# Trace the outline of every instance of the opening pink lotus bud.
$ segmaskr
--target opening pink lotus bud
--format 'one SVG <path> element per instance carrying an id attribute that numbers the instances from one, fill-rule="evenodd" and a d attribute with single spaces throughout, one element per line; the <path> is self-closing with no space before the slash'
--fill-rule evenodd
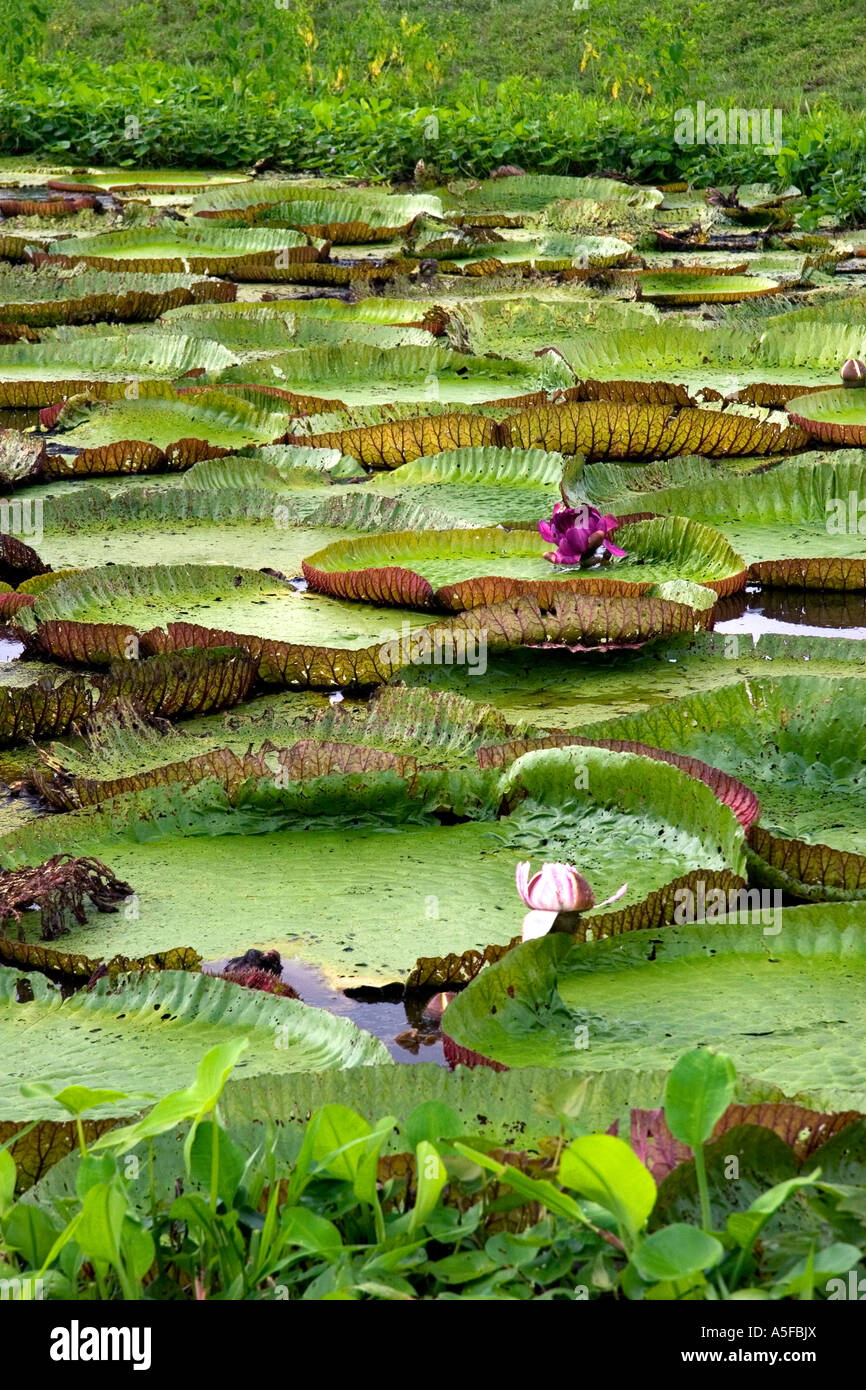
<path id="1" fill-rule="evenodd" d="M 574 912 L 589 909 L 595 904 L 595 896 L 589 884 L 570 864 L 543 864 L 541 871 L 530 877 L 530 863 L 519 863 L 516 872 L 517 890 L 526 906 L 536 911 L 556 913 L 562 911 Z"/>
<path id="2" fill-rule="evenodd" d="M 840 375 L 843 382 L 855 385 L 866 385 L 866 363 L 859 359 L 850 358 L 845 361 L 840 370 Z"/>

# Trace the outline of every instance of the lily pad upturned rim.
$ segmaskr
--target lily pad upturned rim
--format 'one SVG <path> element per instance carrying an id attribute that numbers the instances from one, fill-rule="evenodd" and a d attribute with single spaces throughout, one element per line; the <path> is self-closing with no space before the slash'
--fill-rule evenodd
<path id="1" fill-rule="evenodd" d="M 542 604 L 551 605 L 557 593 L 635 596 L 650 592 L 656 580 L 634 581 L 617 579 L 615 569 L 557 574 L 553 565 L 550 579 L 523 579 L 500 576 L 484 576 L 434 588 L 426 578 L 408 567 L 390 565 L 343 569 L 332 567 L 345 558 L 402 544 L 411 552 L 437 539 L 465 548 L 495 546 L 511 541 L 519 553 L 531 554 L 530 545 L 541 546 L 534 534 L 524 528 L 454 528 L 445 532 L 393 532 L 334 542 L 302 561 L 303 574 L 312 588 L 335 597 L 458 611 L 525 595 L 535 596 Z M 616 533 L 628 550 L 628 531 L 648 526 L 663 530 L 678 522 L 680 529 L 694 534 L 696 546 L 703 539 L 723 546 L 729 574 L 697 580 L 721 596 L 744 589 L 748 576 L 744 561 L 730 548 L 717 530 L 680 518 L 632 520 Z"/>
<path id="2" fill-rule="evenodd" d="M 579 960 L 583 968 L 615 976 L 618 970 L 640 963 L 652 971 L 654 961 L 686 957 L 716 959 L 728 952 L 744 958 L 778 956 L 787 950 L 794 959 L 815 950 L 840 958 L 866 954 L 866 934 L 863 923 L 852 917 L 853 905 L 788 908 L 790 920 L 781 934 L 767 938 L 762 925 L 729 924 L 725 921 L 665 928 L 661 933 L 641 932 L 621 940 L 576 944 L 561 933 L 526 943 L 484 972 L 475 983 L 448 1006 L 448 1031 L 458 1044 L 510 1066 L 541 1065 L 556 1052 L 556 1033 L 561 1044 L 573 1033 L 572 1011 L 563 1001 L 556 986 L 560 971 L 569 959 Z M 825 1084 L 786 1082 L 785 1093 L 826 1109 L 843 1109 L 834 1077 L 828 1076 Z M 572 1050 L 574 1070 L 579 1073 L 593 1069 L 593 1053 Z M 791 1066 L 796 1067 L 798 1056 L 819 1059 L 822 1052 L 817 1037 L 813 1048 L 794 1050 Z M 749 1074 L 761 1078 L 761 1070 L 749 1064 Z M 731 1018 L 732 1040 L 737 1025 Z M 658 1033 L 664 1025 L 655 1017 Z M 865 1092 L 861 1076 L 860 1093 Z"/>
<path id="3" fill-rule="evenodd" d="M 866 392 L 861 394 L 856 388 L 841 387 L 830 391 L 808 393 L 789 400 L 786 409 L 793 422 L 813 437 L 829 443 L 861 447 L 866 446 Z M 849 409 L 859 406 L 863 407 L 863 423 L 846 423 L 833 419 L 833 412 L 841 407 Z"/>

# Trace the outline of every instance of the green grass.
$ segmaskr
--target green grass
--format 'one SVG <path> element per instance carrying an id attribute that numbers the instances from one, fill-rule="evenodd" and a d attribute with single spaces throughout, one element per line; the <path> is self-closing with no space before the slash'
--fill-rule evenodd
<path id="1" fill-rule="evenodd" d="M 0 0 L 0 156 L 136 167 L 238 167 L 266 157 L 292 169 L 335 175 L 411 180 L 419 157 L 435 179 L 484 175 L 504 163 L 539 172 L 585 174 L 613 170 L 650 183 L 684 178 L 700 186 L 760 181 L 796 183 L 811 199 L 804 226 L 817 226 L 822 218 L 850 227 L 866 220 L 866 136 L 860 117 L 859 57 L 866 41 L 866 17 L 843 0 L 771 0 L 759 8 L 750 1 L 662 0 L 651 10 L 636 0 L 589 0 L 585 11 L 564 0 L 542 11 L 534 0 L 421 0 L 408 14 L 396 0 L 132 0 L 119 9 L 107 0 L 62 0 L 49 10 L 46 0 Z M 681 146 L 674 137 L 676 110 L 700 100 L 711 107 L 781 108 L 782 155 L 753 145 Z M 428 137 L 428 117 L 435 111 L 435 135 Z"/>
<path id="2" fill-rule="evenodd" d="M 376 54 L 386 50 L 390 31 L 398 32 L 401 14 L 414 26 L 420 24 L 431 49 L 452 45 L 453 56 L 442 55 L 442 96 L 451 94 L 466 80 L 483 79 L 494 85 L 514 75 L 539 79 L 550 89 L 592 91 L 593 78 L 579 71 L 586 32 L 595 40 L 608 37 L 651 66 L 652 42 L 639 28 L 649 9 L 643 0 L 590 0 L 587 10 L 573 10 L 572 0 L 557 0 L 543 7 L 533 0 L 417 0 L 410 7 L 398 0 L 382 0 L 374 6 L 353 0 L 311 0 L 309 8 L 319 46 L 311 53 L 314 70 L 348 57 L 347 77 L 363 78 Z M 696 72 L 697 96 L 724 103 L 794 106 L 802 99 L 828 98 L 849 107 L 863 103 L 862 56 L 866 39 L 866 11 L 846 0 L 765 0 L 728 0 L 707 6 L 695 32 L 705 75 Z M 59 0 L 47 19 L 47 56 L 67 50 L 102 63 L 147 58 L 203 66 L 217 64 L 228 55 L 218 36 L 226 33 L 226 5 L 208 15 L 198 0 L 137 0 L 127 5 L 111 0 Z M 276 45 L 274 54 L 264 59 L 264 68 L 279 84 L 287 49 L 297 44 L 295 11 L 268 0 L 262 20 Z M 255 18 L 256 0 L 239 14 L 240 54 L 258 63 L 261 52 Z M 656 0 L 651 11 L 678 36 L 686 14 L 682 0 Z M 424 43 L 411 39 L 402 46 L 419 57 L 412 79 L 423 79 Z"/>

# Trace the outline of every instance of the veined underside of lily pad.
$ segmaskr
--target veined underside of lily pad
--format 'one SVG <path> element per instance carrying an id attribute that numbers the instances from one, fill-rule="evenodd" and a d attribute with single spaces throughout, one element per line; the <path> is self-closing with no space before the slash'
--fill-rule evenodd
<path id="1" fill-rule="evenodd" d="M 553 451 L 595 459 L 651 460 L 688 454 L 722 457 L 783 454 L 805 448 L 809 436 L 797 426 L 784 426 L 746 414 L 664 404 L 643 404 L 597 400 L 532 406 L 500 419 L 478 413 L 434 414 L 370 425 L 290 435 L 290 441 L 338 448 L 371 468 L 393 468 L 429 454 L 448 449 L 489 445 Z"/>

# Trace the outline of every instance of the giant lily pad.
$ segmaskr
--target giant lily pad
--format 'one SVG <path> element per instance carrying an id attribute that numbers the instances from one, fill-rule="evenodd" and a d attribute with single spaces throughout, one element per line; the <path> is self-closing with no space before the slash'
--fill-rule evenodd
<path id="1" fill-rule="evenodd" d="M 455 273 L 471 276 L 497 275 L 504 267 L 520 268 L 525 271 L 556 272 L 573 270 L 587 272 L 624 263 L 632 254 L 631 244 L 617 237 L 569 236 L 563 234 L 526 239 L 525 233 L 518 233 L 520 240 L 505 238 L 478 247 L 466 255 L 446 253 L 446 258 L 439 261 L 442 273 Z"/>
<path id="2" fill-rule="evenodd" d="M 705 303 L 731 303 L 778 293 L 783 288 L 779 281 L 757 275 L 721 275 L 691 274 L 687 271 L 670 270 L 641 272 L 638 279 L 641 296 L 655 303 L 665 305 Z"/>
<path id="3" fill-rule="evenodd" d="M 111 1102 L 110 1116 L 136 1114 L 142 1107 L 141 1093 L 160 1095 L 186 1084 L 205 1051 L 231 1039 L 247 1037 L 249 1045 L 237 1064 L 236 1075 L 287 1072 L 383 1064 L 390 1060 L 383 1044 L 348 1021 L 288 998 L 278 998 L 196 973 L 168 971 L 146 974 L 118 987 L 102 979 L 92 991 L 81 991 L 65 999 L 60 987 L 35 974 L 29 977 L 31 1000 L 17 1003 L 18 970 L 0 967 L 0 1026 L 9 1040 L 9 1055 L 0 1096 L 0 1117 L 20 1121 L 68 1117 L 61 1107 L 41 1097 L 21 1098 L 20 1083 L 33 1080 L 50 1081 L 58 1091 L 69 1085 L 104 1087 L 130 1092 L 130 1099 Z M 273 1037 L 281 1027 L 287 1044 L 275 1050 Z"/>
<path id="4" fill-rule="evenodd" d="M 523 909 L 513 887 L 515 860 L 539 854 L 580 863 L 599 892 L 609 893 L 627 877 L 630 889 L 616 918 L 656 922 L 672 907 L 672 884 L 701 876 L 742 883 L 743 850 L 738 822 L 707 787 L 666 764 L 595 749 L 532 752 L 502 775 L 418 773 L 410 782 L 392 771 L 311 779 L 280 787 L 274 778 L 249 784 L 230 796 L 212 780 L 187 789 L 165 787 L 117 798 L 98 811 L 72 812 L 5 836 L 0 842 L 3 863 L 39 862 L 52 852 L 48 846 L 74 840 L 77 854 L 95 852 L 137 890 L 138 918 L 104 918 L 63 936 L 64 949 L 134 954 L 125 943 L 146 940 L 151 951 L 182 938 L 213 959 L 255 944 L 320 965 L 335 982 L 380 983 L 404 977 L 419 955 L 450 955 L 509 941 L 518 932 Z M 237 885 L 237 892 L 214 896 L 206 887 L 218 872 L 220 882 Z M 513 808 L 508 816 L 495 814 L 505 795 Z M 441 824 L 436 812 L 449 807 L 453 824 Z M 291 861 L 292 893 L 286 896 L 286 864 Z M 38 929 L 24 914 L 25 934 Z"/>
<path id="5" fill-rule="evenodd" d="M 683 384 L 692 395 L 706 388 L 750 403 L 778 407 L 807 388 L 836 387 L 840 361 L 866 350 L 862 328 L 853 333 L 841 324 L 811 324 L 783 330 L 771 326 L 762 333 L 722 326 L 704 326 L 671 322 L 656 326 L 647 323 L 639 334 L 629 330 L 602 334 L 588 330 L 555 331 L 548 340 L 561 351 L 579 378 L 607 382 L 664 381 Z"/>
<path id="6" fill-rule="evenodd" d="M 697 757 L 742 779 L 757 792 L 762 807 L 761 827 L 772 835 L 832 846 L 841 856 L 866 856 L 863 808 L 866 791 L 866 748 L 862 712 L 862 690 L 857 679 L 802 677 L 751 679 L 705 694 L 665 703 L 644 713 L 609 720 L 587 729 L 589 736 L 639 739 L 654 746 Z"/>
<path id="7" fill-rule="evenodd" d="M 387 496 L 401 496 L 429 505 L 461 522 L 477 525 L 489 525 L 503 522 L 532 521 L 543 515 L 549 515 L 558 499 L 563 460 L 561 455 L 538 450 L 479 448 L 441 453 L 406 464 L 384 478 L 378 477 L 373 484 L 377 493 Z"/>
<path id="8" fill-rule="evenodd" d="M 224 170 L 211 171 L 198 169 L 179 170 L 175 169 L 87 169 L 79 180 L 72 177 L 73 171 L 66 171 L 49 179 L 49 187 L 79 189 L 99 189 L 117 193 L 125 193 L 138 191 L 148 193 L 200 193 L 202 189 L 213 189 L 252 183 L 249 173 Z"/>
<path id="9" fill-rule="evenodd" d="M 564 363 L 547 359 L 530 366 L 506 361 L 480 359 L 439 348 L 406 347 L 380 351 L 360 344 L 340 347 L 323 347 L 269 357 L 260 362 L 226 370 L 219 376 L 219 382 L 260 383 L 291 391 L 294 395 L 327 396 L 339 382 L 339 398 L 348 405 L 390 404 L 395 401 L 426 401 L 467 404 L 508 400 L 571 385 L 574 377 Z"/>
<path id="10" fill-rule="evenodd" d="M 71 625 L 104 629 L 106 641 L 113 625 L 140 634 L 175 623 L 198 625 L 234 635 L 264 639 L 321 650 L 323 645 L 358 651 L 381 638 L 383 627 L 404 622 L 415 628 L 424 621 L 418 613 L 395 611 L 384 626 L 380 612 L 366 605 L 349 605 L 304 593 L 283 580 L 257 570 L 210 563 L 142 566 L 118 565 L 90 568 L 59 581 L 39 595 L 33 609 L 28 611 L 27 623 Z M 212 560 L 219 553 L 219 533 L 210 539 Z M 122 531 L 117 538 L 118 552 L 127 544 Z M 269 540 L 270 528 L 264 528 L 263 545 Z M 189 549 L 189 534 L 183 533 L 184 544 Z M 40 639 L 44 645 L 49 635 L 43 632 Z"/>
<path id="11" fill-rule="evenodd" d="M 524 593 L 547 597 L 559 592 L 643 594 L 653 585 L 675 578 L 695 580 L 725 594 L 743 587 L 747 579 L 743 562 L 718 533 L 680 517 L 664 521 L 646 521 L 622 527 L 617 533 L 617 541 L 627 552 L 625 560 L 590 571 L 552 565 L 543 557 L 549 546 L 534 529 L 507 532 L 489 528 L 368 536 L 356 541 L 338 541 L 304 560 L 304 575 L 315 590 L 345 597 L 426 607 L 469 608 Z"/>
<path id="12" fill-rule="evenodd" d="M 443 191 L 443 205 L 446 210 L 457 209 L 469 219 L 474 212 L 504 211 L 510 213 L 531 213 L 541 211 L 552 203 L 562 199 L 589 199 L 621 202 L 624 208 L 636 203 L 645 204 L 647 190 L 616 180 L 604 178 L 579 178 L 548 175 L 530 175 L 526 174 L 497 179 L 490 179 L 463 187 L 457 185 Z M 656 205 L 662 203 L 662 194 L 658 194 L 648 200 Z"/>
<path id="13" fill-rule="evenodd" d="M 33 345 L 0 346 L 0 408 L 46 406 L 72 394 L 87 392 L 94 395 L 100 382 L 123 382 L 128 385 L 131 380 L 179 377 L 194 369 L 216 371 L 232 366 L 237 360 L 236 355 L 217 342 L 171 334 L 151 335 L 129 333 L 123 336 L 118 335 L 69 337 Z"/>
<path id="14" fill-rule="evenodd" d="M 268 203 L 237 210 L 203 211 L 197 215 L 204 217 L 219 217 L 221 226 L 248 226 L 278 228 L 291 228 L 309 235 L 322 238 L 338 246 L 386 242 L 408 232 L 419 215 L 416 199 L 391 197 L 378 203 L 356 199 L 350 195 L 333 194 L 328 198 L 307 197 Z"/>
<path id="15" fill-rule="evenodd" d="M 579 660 L 563 650 L 489 651 L 483 697 L 511 719 L 559 729 L 578 729 L 582 734 L 586 725 L 643 710 L 696 693 L 712 691 L 737 679 L 806 674 L 828 677 L 860 677 L 866 674 L 866 641 L 840 641 L 834 637 L 764 634 L 757 643 L 748 635 L 716 632 L 667 637 L 667 641 L 636 651 L 609 648 L 580 654 Z M 462 666 L 411 667 L 401 670 L 400 681 L 472 696 L 478 684 Z"/>
<path id="16" fill-rule="evenodd" d="M 214 341 L 249 360 L 268 354 L 313 347 L 328 346 L 333 347 L 356 342 L 377 349 L 433 345 L 433 335 L 422 328 L 352 321 L 334 321 L 305 314 L 271 313 L 267 306 L 245 305 L 250 312 L 242 315 L 211 314 L 203 307 L 200 313 L 176 320 L 173 326 L 186 335 Z M 211 372 L 231 363 L 215 364 L 207 367 Z"/>
<path id="17" fill-rule="evenodd" d="M 110 274 L 98 272 L 69 273 L 46 270 L 15 270 L 0 267 L 0 322 L 42 325 L 88 323 L 99 320 L 119 321 L 150 320 L 173 308 L 210 302 L 233 300 L 236 292 L 234 285 L 184 274 Z"/>
<path id="18" fill-rule="evenodd" d="M 485 971 L 446 1011 L 445 1028 L 457 1043 L 510 1066 L 558 1065 L 575 1073 L 601 1072 L 624 1065 L 638 1044 L 644 1066 L 670 1066 L 684 1050 L 703 1044 L 730 1054 L 738 1069 L 821 1106 L 861 1108 L 866 1100 L 866 1061 L 859 1021 L 866 966 L 866 908 L 851 906 L 785 909 L 783 931 L 769 936 L 761 925 L 693 925 L 637 932 L 607 941 L 575 945 L 565 935 L 528 943 Z"/>
<path id="19" fill-rule="evenodd" d="M 524 447 L 540 447 L 593 458 L 630 459 L 637 460 L 663 458 L 686 453 L 728 457 L 784 453 L 804 447 L 809 436 L 798 426 L 784 428 L 742 413 L 654 404 L 620 404 L 603 400 L 532 407 L 505 420 L 500 433 L 506 437 L 496 440 Z"/>
<path id="20" fill-rule="evenodd" d="M 798 396 L 789 402 L 787 408 L 792 420 L 812 437 L 829 443 L 862 446 L 866 443 L 866 403 L 858 391 L 844 388 Z"/>
<path id="21" fill-rule="evenodd" d="M 81 474 L 122 472 L 171 465 L 183 467 L 210 453 L 276 440 L 284 428 L 285 417 L 258 410 L 238 396 L 216 391 L 187 396 L 159 383 L 133 382 L 123 398 L 104 403 L 75 397 L 45 421 L 51 429 L 62 432 L 63 443 L 78 451 L 68 458 L 53 456 L 50 466 L 53 477 L 61 477 Z"/>
<path id="22" fill-rule="evenodd" d="M 769 585 L 856 591 L 866 588 L 866 504 L 866 475 L 862 455 L 852 450 L 844 453 L 807 455 L 738 477 L 723 465 L 700 459 L 679 459 L 642 468 L 628 468 L 600 463 L 587 468 L 569 490 L 573 504 L 589 503 L 605 512 L 626 513 L 647 510 L 663 515 L 687 512 L 696 520 L 718 527 L 750 563 L 752 576 Z"/>
<path id="23" fill-rule="evenodd" d="M 108 232 L 94 238 L 68 238 L 49 244 L 47 264 L 64 267 L 85 266 L 95 269 L 165 273 L 175 271 L 219 276 L 228 273 L 239 274 L 246 266 L 269 265 L 278 269 L 282 261 L 317 261 L 321 253 L 299 232 L 259 229 L 234 229 L 191 228 L 172 222 L 161 228 Z"/>
<path id="24" fill-rule="evenodd" d="M 255 217 L 259 212 L 272 208 L 282 209 L 296 203 L 305 209 L 310 203 L 328 206 L 347 203 L 364 211 L 366 221 L 372 225 L 401 227 L 423 213 L 438 215 L 441 211 L 441 201 L 432 194 L 392 195 L 388 189 L 368 187 L 335 188 L 320 180 L 258 180 L 248 186 L 219 189 L 202 193 L 192 205 L 192 213 L 197 216 L 231 221 L 239 216 Z"/>

